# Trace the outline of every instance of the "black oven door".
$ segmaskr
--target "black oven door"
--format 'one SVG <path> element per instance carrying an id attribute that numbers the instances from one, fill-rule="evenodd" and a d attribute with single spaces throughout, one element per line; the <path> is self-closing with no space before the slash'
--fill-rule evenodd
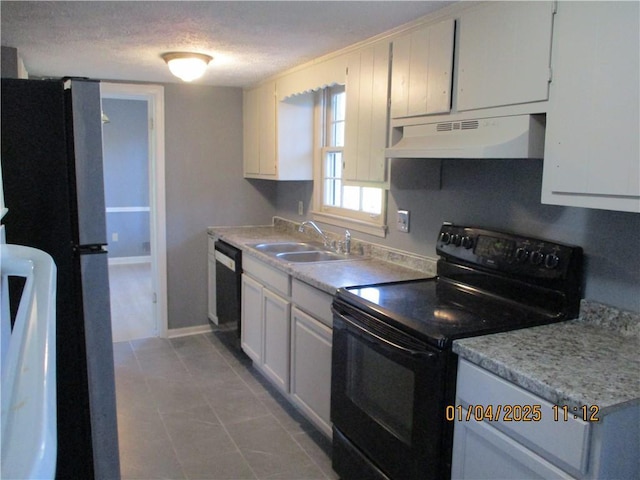
<path id="1" fill-rule="evenodd" d="M 334 469 L 345 480 L 359 478 L 423 479 L 442 478 L 449 473 L 444 471 L 448 452 L 442 451 L 445 386 L 446 354 L 392 327 L 369 315 L 337 300 L 334 304 L 331 406 L 331 418 L 334 428 Z"/>

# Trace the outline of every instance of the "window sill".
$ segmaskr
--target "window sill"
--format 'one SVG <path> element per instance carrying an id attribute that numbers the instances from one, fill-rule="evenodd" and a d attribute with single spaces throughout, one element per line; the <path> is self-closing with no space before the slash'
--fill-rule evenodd
<path id="1" fill-rule="evenodd" d="M 313 220 L 335 226 L 368 234 L 385 239 L 388 228 L 386 225 L 375 224 L 339 216 L 317 211 L 311 211 Z"/>

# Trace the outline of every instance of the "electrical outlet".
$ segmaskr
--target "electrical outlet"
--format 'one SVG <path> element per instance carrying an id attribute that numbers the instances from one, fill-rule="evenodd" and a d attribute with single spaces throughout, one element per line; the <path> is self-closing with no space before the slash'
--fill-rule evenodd
<path id="1" fill-rule="evenodd" d="M 410 232 L 409 231 L 409 210 L 397 210 L 397 219 L 396 223 L 398 231 L 406 233 Z"/>
<path id="2" fill-rule="evenodd" d="M 113 242 L 117 242 L 118 240 L 118 233 L 112 233 L 112 240 Z"/>
<path id="3" fill-rule="evenodd" d="M 304 205 L 302 200 L 298 202 L 298 215 L 303 215 L 304 213 Z"/>

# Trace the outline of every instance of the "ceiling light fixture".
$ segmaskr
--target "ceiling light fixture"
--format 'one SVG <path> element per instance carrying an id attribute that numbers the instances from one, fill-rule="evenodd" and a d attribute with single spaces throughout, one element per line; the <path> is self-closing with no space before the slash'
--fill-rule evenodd
<path id="1" fill-rule="evenodd" d="M 170 52 L 161 55 L 167 64 L 172 74 L 186 82 L 190 82 L 201 77 L 204 73 L 208 64 L 213 58 L 208 55 L 198 53 L 180 52 Z"/>

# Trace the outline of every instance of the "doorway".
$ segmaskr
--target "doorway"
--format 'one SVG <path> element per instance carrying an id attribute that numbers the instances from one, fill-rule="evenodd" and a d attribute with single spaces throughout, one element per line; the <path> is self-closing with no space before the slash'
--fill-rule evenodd
<path id="1" fill-rule="evenodd" d="M 166 252 L 164 154 L 164 91 L 163 86 L 110 83 L 102 82 L 101 87 L 101 96 L 103 100 L 103 123 L 111 122 L 109 115 L 110 107 L 114 122 L 132 121 L 131 125 L 104 125 L 105 149 L 105 184 L 106 190 L 111 190 L 111 199 L 107 198 L 107 218 L 109 240 L 113 339 L 119 341 L 167 335 Z M 115 142 L 108 128 L 118 128 L 128 132 L 128 141 Z M 127 118 L 123 121 L 123 111 Z"/>

